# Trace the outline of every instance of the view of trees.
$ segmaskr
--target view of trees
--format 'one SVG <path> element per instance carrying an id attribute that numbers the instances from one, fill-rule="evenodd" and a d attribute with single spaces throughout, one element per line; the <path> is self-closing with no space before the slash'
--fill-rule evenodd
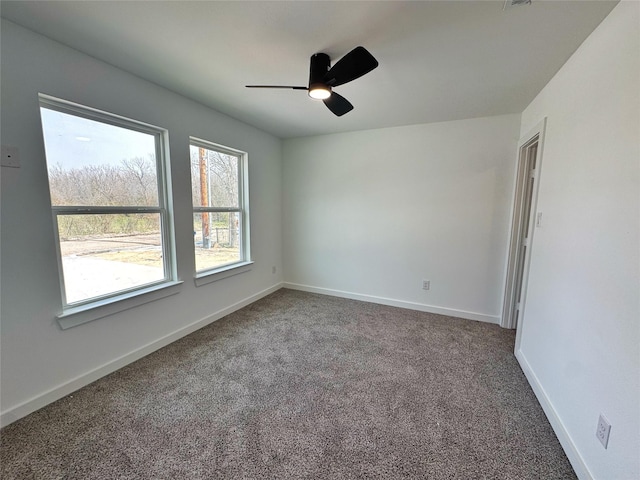
<path id="1" fill-rule="evenodd" d="M 152 154 L 146 158 L 140 157 L 122 160 L 119 164 L 88 165 L 75 168 L 66 168 L 58 164 L 49 167 L 49 180 L 52 206 L 158 206 L 156 162 Z M 215 151 L 191 146 L 192 201 L 194 206 L 239 208 L 238 185 L 238 157 Z M 65 240 L 89 236 L 111 236 L 156 233 L 160 231 L 159 214 L 131 214 L 118 214 L 57 215 L 60 239 Z M 209 248 L 215 244 L 237 247 L 239 214 L 235 212 L 202 212 L 194 215 L 194 228 L 203 248 Z"/>
<path id="2" fill-rule="evenodd" d="M 49 168 L 49 180 L 52 206 L 158 206 L 156 165 L 155 158 L 151 155 L 147 158 L 139 157 L 121 161 L 120 165 L 87 165 L 80 168 L 64 168 L 60 165 L 55 165 Z M 58 215 L 59 236 L 63 240 L 85 236 L 149 233 L 159 232 L 159 214 L 105 214 L 89 215 Z"/>
<path id="3" fill-rule="evenodd" d="M 211 150 L 192 146 L 190 150 L 191 158 L 191 165 L 193 200 L 193 206 L 238 207 L 238 157 Z"/>
<path id="4" fill-rule="evenodd" d="M 64 169 L 61 165 L 54 165 L 49 170 L 49 177 L 52 205 L 57 206 L 71 205 L 80 206 L 158 206 L 156 166 L 155 158 L 151 156 L 147 159 L 139 157 L 121 161 L 120 165 L 88 165 L 81 168 Z"/>
<path id="5" fill-rule="evenodd" d="M 232 155 L 192 145 L 190 150 L 191 160 L 192 190 L 193 205 L 205 207 L 224 207 L 239 208 L 238 183 L 238 158 Z M 234 212 L 202 212 L 194 215 L 194 230 L 201 243 L 202 248 L 209 248 L 216 243 L 231 247 L 237 246 L 238 240 L 238 214 Z"/>

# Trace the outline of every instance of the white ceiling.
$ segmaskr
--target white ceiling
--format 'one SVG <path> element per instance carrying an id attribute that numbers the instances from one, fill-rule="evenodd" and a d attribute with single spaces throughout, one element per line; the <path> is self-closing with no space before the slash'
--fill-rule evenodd
<path id="1" fill-rule="evenodd" d="M 556 1 L 534 0 L 531 5 L 503 8 L 504 1 L 256 1 L 170 1 L 1 1 L 1 16 L 28 28 L 282 138 L 469 118 L 521 112 L 614 6 L 618 1 Z M 336 117 L 320 102 L 311 100 L 304 91 L 245 89 L 246 84 L 307 85 L 310 55 L 319 51 L 329 54 L 334 62 L 357 45 L 364 45 L 381 63 L 375 71 L 335 90 L 352 102 L 356 109 L 342 117 Z"/>

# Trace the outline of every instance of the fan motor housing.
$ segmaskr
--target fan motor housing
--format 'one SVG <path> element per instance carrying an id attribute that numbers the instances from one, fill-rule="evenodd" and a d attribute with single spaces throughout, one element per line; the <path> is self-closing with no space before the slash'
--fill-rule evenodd
<path id="1" fill-rule="evenodd" d="M 315 85 L 321 85 L 327 88 L 324 79 L 330 68 L 330 57 L 324 53 L 317 53 L 311 56 L 310 63 L 309 88 L 310 90 Z"/>

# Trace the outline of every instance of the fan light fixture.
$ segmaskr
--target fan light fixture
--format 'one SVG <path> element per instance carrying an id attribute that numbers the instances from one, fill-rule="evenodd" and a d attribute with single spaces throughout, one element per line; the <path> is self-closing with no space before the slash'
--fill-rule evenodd
<path id="1" fill-rule="evenodd" d="M 316 99 L 323 100 L 328 98 L 331 96 L 331 92 L 330 88 L 323 84 L 312 85 L 309 89 L 308 94 L 311 98 Z"/>
<path id="2" fill-rule="evenodd" d="M 346 99 L 337 93 L 333 92 L 333 88 L 350 82 L 368 73 L 378 66 L 378 62 L 363 46 L 358 46 L 348 53 L 332 66 L 329 55 L 325 53 L 317 53 L 311 56 L 310 61 L 308 86 L 266 85 L 247 85 L 246 88 L 306 90 L 312 99 L 322 100 L 326 107 L 335 115 L 339 117 L 353 110 L 353 105 Z"/>

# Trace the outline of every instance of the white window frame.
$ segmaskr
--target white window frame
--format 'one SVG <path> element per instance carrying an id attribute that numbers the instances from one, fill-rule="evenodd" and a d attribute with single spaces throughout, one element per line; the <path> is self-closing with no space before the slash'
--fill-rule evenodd
<path id="1" fill-rule="evenodd" d="M 168 130 L 162 128 L 96 109 L 43 94 L 39 94 L 39 103 L 40 107 L 123 128 L 152 135 L 155 139 L 158 206 L 51 206 L 62 303 L 62 311 L 57 317 L 58 323 L 64 329 L 84 323 L 177 293 L 177 288 L 182 282 L 177 279 L 177 266 L 175 252 L 175 236 L 173 224 L 173 214 L 171 202 L 171 186 L 169 172 Z M 159 214 L 161 235 L 164 277 L 160 280 L 71 303 L 67 302 L 58 225 L 58 215 L 133 214 L 143 214 L 148 213 Z"/>
<path id="2" fill-rule="evenodd" d="M 236 157 L 238 161 L 238 207 L 219 207 L 211 206 L 205 207 L 193 205 L 193 213 L 217 213 L 238 212 L 240 217 L 239 230 L 240 259 L 236 262 L 200 271 L 195 266 L 195 242 L 194 247 L 195 285 L 199 286 L 249 271 L 253 263 L 250 252 L 250 226 L 249 203 L 248 160 L 248 153 L 195 137 L 189 137 L 189 145 L 200 148 L 216 151 L 220 153 Z"/>

